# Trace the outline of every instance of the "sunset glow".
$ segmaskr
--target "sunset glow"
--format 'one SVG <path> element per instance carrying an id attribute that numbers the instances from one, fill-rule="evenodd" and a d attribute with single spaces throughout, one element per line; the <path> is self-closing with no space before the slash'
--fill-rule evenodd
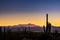
<path id="1" fill-rule="evenodd" d="M 55 0 L 48 0 L 50 1 L 46 0 L 45 1 L 43 0 L 37 0 L 33 1 L 35 0 L 31 0 L 27 1 L 29 0 L 23 1 L 22 0 L 15 2 L 17 1 L 9 1 L 11 0 L 7 1 L 8 0 L 4 1 L 0 1 L 0 10 L 1 8 L 0 15 L 0 26 L 8 26 L 20 24 L 29 24 L 27 23 L 35 24 L 41 26 L 45 25 L 46 23 L 46 13 L 48 13 L 49 17 L 49 21 L 52 25 L 59 26 L 60 26 L 60 10 L 59 12 L 60 8 L 60 1 L 55 1 L 57 0 L 53 1 Z M 2 5 L 1 6 L 1 4 L 2 4 Z"/>

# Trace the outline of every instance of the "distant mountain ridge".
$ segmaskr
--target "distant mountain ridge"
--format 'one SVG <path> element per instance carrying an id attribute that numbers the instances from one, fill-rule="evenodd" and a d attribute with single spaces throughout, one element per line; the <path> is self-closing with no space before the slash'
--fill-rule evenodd
<path id="1" fill-rule="evenodd" d="M 34 24 L 28 23 L 30 24 L 24 24 L 12 25 L 15 27 L 41 27 L 39 26 Z"/>
<path id="2" fill-rule="evenodd" d="M 52 26 L 51 28 L 51 32 L 57 31 L 60 32 L 60 27 L 58 26 Z"/>
<path id="3" fill-rule="evenodd" d="M 41 26 L 36 25 L 32 24 L 28 23 L 30 24 L 20 24 L 11 26 L 3 26 L 2 29 L 3 31 L 4 27 L 5 27 L 6 31 L 10 29 L 12 31 L 24 31 L 25 27 L 27 31 L 38 32 L 43 32 L 43 27 Z M 51 27 L 51 32 L 54 32 L 56 29 L 59 33 L 60 31 L 60 27 L 54 26 Z"/>

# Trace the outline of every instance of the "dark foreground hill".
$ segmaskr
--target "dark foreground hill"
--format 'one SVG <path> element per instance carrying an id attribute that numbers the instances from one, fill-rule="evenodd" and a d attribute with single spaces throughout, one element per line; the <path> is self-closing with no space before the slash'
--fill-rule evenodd
<path id="1" fill-rule="evenodd" d="M 0 33 L 0 40 L 60 40 L 60 33 L 54 32 L 56 33 L 50 33 L 38 32 L 24 32 L 26 31 L 22 32 L 23 31 L 17 32 L 13 32 L 7 31 L 9 32 L 4 32 Z"/>
<path id="2" fill-rule="evenodd" d="M 10 26 L 4 26 L 2 28 L 1 26 L 2 30 L 0 33 L 0 40 L 60 40 L 60 32 L 59 34 L 60 30 L 60 27 L 51 26 L 51 32 L 48 33 L 44 32 L 43 27 L 38 26 L 31 24 L 24 25 L 26 24 L 22 25 L 18 25 Z"/>

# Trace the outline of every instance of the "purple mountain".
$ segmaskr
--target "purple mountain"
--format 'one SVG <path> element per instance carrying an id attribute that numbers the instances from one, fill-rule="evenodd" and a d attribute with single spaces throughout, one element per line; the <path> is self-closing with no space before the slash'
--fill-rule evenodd
<path id="1" fill-rule="evenodd" d="M 52 26 L 51 28 L 51 32 L 55 32 L 56 31 L 60 32 L 60 26 Z"/>
<path id="2" fill-rule="evenodd" d="M 4 26 L 2 29 L 5 27 L 6 31 L 8 30 L 15 31 L 24 31 L 26 27 L 26 31 L 37 32 L 42 32 L 43 30 L 44 29 L 40 26 L 39 26 L 32 24 L 28 23 L 30 24 L 22 24 L 11 26 Z"/>
<path id="3" fill-rule="evenodd" d="M 6 32 L 7 30 L 16 31 L 24 31 L 26 27 L 27 32 L 28 31 L 35 32 L 43 32 L 43 27 L 32 24 L 18 24 L 20 25 L 9 26 L 3 26 L 2 29 L 3 31 L 4 27 L 5 27 Z M 60 27 L 52 26 L 51 28 L 51 32 L 54 32 L 56 29 L 59 33 L 60 31 Z"/>

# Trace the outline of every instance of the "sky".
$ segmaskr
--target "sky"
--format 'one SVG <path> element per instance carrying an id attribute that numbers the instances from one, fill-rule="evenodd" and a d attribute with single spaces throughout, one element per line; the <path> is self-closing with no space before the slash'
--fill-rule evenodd
<path id="1" fill-rule="evenodd" d="M 49 16 L 49 21 L 52 25 L 59 26 L 60 26 L 60 0 L 0 0 L 0 26 L 8 26 L 20 24 L 26 24 L 30 23 L 35 24 L 41 26 L 45 25 L 46 23 L 46 16 L 47 12 Z"/>

